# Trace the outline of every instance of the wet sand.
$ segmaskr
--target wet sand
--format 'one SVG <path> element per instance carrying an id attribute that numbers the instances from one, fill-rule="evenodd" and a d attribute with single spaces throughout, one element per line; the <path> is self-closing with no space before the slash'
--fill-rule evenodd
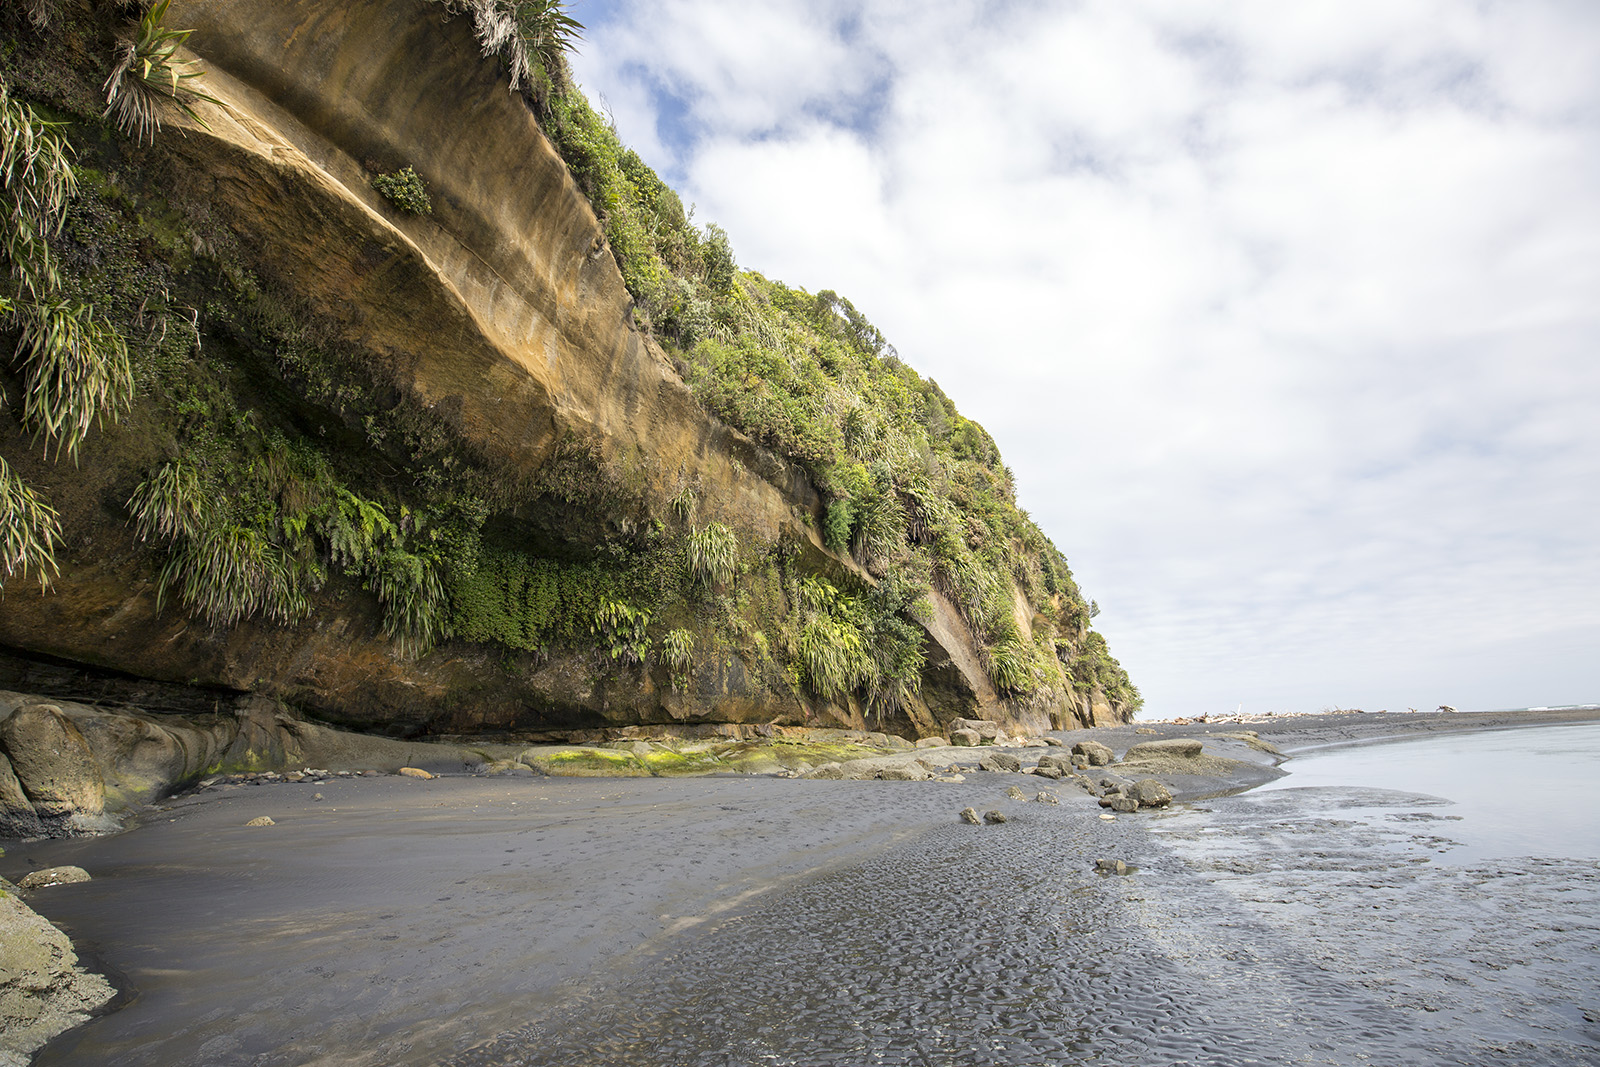
<path id="1" fill-rule="evenodd" d="M 56 1040 L 38 1064 L 583 1064 L 1412 1063 L 1600 1063 L 1600 863 L 1443 867 L 1427 862 L 1429 839 L 1448 830 L 1424 797 L 1378 797 L 1398 817 L 1378 830 L 1337 810 L 1269 793 L 1222 796 L 1167 813 L 1102 820 L 1094 800 L 1032 776 L 972 773 L 965 783 L 699 779 L 387 778 L 244 787 L 172 800 L 134 831 L 109 839 L 8 844 L 0 875 L 67 862 L 88 867 L 96 880 L 37 893 L 29 903 L 63 926 L 131 992 L 122 1008 Z M 1348 716 L 1154 728 L 1171 737 L 1252 730 L 1286 750 L 1386 736 L 1528 724 L 1527 716 Z M 954 813 L 966 805 L 1009 813 L 1004 826 L 959 826 Z M 1060 806 L 1006 799 L 1008 785 L 1059 792 Z M 1128 727 L 1094 733 L 1118 749 L 1153 736 Z M 1097 857 L 1121 857 L 1137 868 L 1128 878 L 1094 873 Z M 1210 790 L 1224 794 L 1261 777 L 1258 763 Z M 243 827 L 265 813 L 277 826 Z"/>

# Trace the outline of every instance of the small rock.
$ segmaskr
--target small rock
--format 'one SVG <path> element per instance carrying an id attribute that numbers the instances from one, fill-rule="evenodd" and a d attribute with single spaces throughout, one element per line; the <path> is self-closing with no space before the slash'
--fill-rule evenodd
<path id="1" fill-rule="evenodd" d="M 990 810 L 983 813 L 983 818 L 986 823 L 993 824 L 1002 824 L 1008 822 L 1008 818 L 1004 812 L 997 810 Z"/>
<path id="2" fill-rule="evenodd" d="M 1123 813 L 1131 813 L 1137 811 L 1139 806 L 1138 801 L 1130 797 L 1124 796 L 1110 798 L 1110 807 L 1114 812 Z"/>
<path id="3" fill-rule="evenodd" d="M 956 773 L 939 777 L 935 780 L 945 783 L 961 783 L 965 781 L 965 776 L 959 773 Z"/>
<path id="4" fill-rule="evenodd" d="M 818 779 L 839 780 L 844 778 L 844 772 L 841 764 L 837 762 L 829 762 L 821 765 L 807 772 L 801 776 L 807 779 Z"/>
<path id="5" fill-rule="evenodd" d="M 878 777 L 882 780 L 907 781 L 915 781 L 926 780 L 929 776 L 925 769 L 915 765 L 883 767 L 878 773 Z"/>
<path id="6" fill-rule="evenodd" d="M 17 882 L 19 889 L 29 890 L 90 881 L 90 876 L 83 868 L 75 866 L 60 866 L 33 871 Z"/>
<path id="7" fill-rule="evenodd" d="M 324 800 L 323 793 L 318 792 L 313 795 L 313 801 L 319 802 Z"/>
<path id="8" fill-rule="evenodd" d="M 1152 735 L 1158 733 L 1157 729 L 1146 727 L 1138 727 L 1135 731 L 1136 734 L 1145 735 Z"/>
<path id="9" fill-rule="evenodd" d="M 1113 750 L 1101 743 L 1093 741 L 1082 741 L 1075 744 L 1072 749 L 1072 753 L 1086 758 L 1091 766 L 1103 766 L 1111 763 L 1114 758 Z"/>
<path id="10" fill-rule="evenodd" d="M 1049 804 L 1059 804 L 1059 798 L 1056 794 L 1046 791 L 1040 791 L 1034 798 L 1034 802 Z"/>
<path id="11" fill-rule="evenodd" d="M 1128 873 L 1127 864 L 1122 859 L 1100 858 L 1095 861 L 1095 869 L 1100 872 L 1124 875 Z"/>
<path id="12" fill-rule="evenodd" d="M 1115 821 L 1116 817 L 1114 814 L 1107 813 L 1103 813 L 1098 817 L 1104 821 Z"/>
<path id="13" fill-rule="evenodd" d="M 1026 800 L 1026 794 L 1019 788 L 1015 786 L 1009 786 L 1006 791 L 1006 796 L 1011 799 L 1018 800 Z"/>
<path id="14" fill-rule="evenodd" d="M 1054 737 L 1045 737 L 1043 740 L 1047 746 L 1056 747 L 1066 747 L 1066 742 L 1062 739 Z"/>
<path id="15" fill-rule="evenodd" d="M 976 810 L 971 807 L 966 807 L 959 813 L 959 817 L 962 822 L 974 825 L 980 824 L 980 818 Z"/>
<path id="16" fill-rule="evenodd" d="M 916 749 L 922 749 L 942 747 L 948 747 L 950 743 L 941 737 L 926 737 L 918 740 L 915 744 Z"/>
<path id="17" fill-rule="evenodd" d="M 301 772 L 296 771 L 287 773 L 283 776 L 286 781 L 297 783 L 306 780 L 306 775 Z"/>
<path id="18" fill-rule="evenodd" d="M 1035 774 L 1055 780 L 1061 779 L 1064 775 L 1062 769 L 1054 765 L 1047 765 L 1041 762 L 1039 766 L 1032 769 Z"/>
<path id="19" fill-rule="evenodd" d="M 972 747 L 979 745 L 981 739 L 976 731 L 964 729 L 953 729 L 950 734 L 950 741 L 953 746 Z"/>
<path id="20" fill-rule="evenodd" d="M 984 756 L 979 762 L 980 769 L 992 772 L 1005 772 L 1014 773 L 1021 770 L 1021 760 L 1009 753 L 999 752 L 994 752 Z"/>
<path id="21" fill-rule="evenodd" d="M 1171 793 L 1165 785 L 1157 779 L 1151 778 L 1139 781 L 1132 786 L 1128 795 L 1142 807 L 1151 808 L 1160 808 L 1169 806 L 1172 801 Z"/>
<path id="22" fill-rule="evenodd" d="M 244 826 L 251 827 L 258 827 L 271 826 L 275 825 L 275 821 L 269 816 L 259 816 L 247 822 Z"/>
<path id="23" fill-rule="evenodd" d="M 398 774 L 405 776 L 421 779 L 433 779 L 435 776 L 423 769 L 411 767 L 403 767 L 399 769 Z"/>

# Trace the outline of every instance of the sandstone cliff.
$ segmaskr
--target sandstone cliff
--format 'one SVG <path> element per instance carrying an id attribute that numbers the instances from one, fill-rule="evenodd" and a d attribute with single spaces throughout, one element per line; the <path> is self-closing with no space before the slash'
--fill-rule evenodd
<path id="1" fill-rule="evenodd" d="M 887 728 L 911 736 L 936 734 L 955 717 L 992 718 L 1024 731 L 1125 719 L 1129 693 L 1108 657 L 1053 546 L 1045 563 L 1050 589 L 1031 581 L 1025 548 L 997 593 L 1010 608 L 1007 652 L 973 628 L 986 617 L 935 569 L 875 617 L 915 631 L 911 680 L 879 703 L 857 673 L 832 686 L 806 658 L 817 633 L 871 639 L 864 599 L 898 580 L 882 564 L 823 535 L 846 490 L 819 488 L 816 468 L 729 425 L 685 378 L 689 355 L 666 350 L 642 318 L 601 220 L 526 100 L 481 53 L 469 22 L 422 0 L 173 0 L 167 19 L 195 32 L 187 43 L 206 71 L 195 120 L 169 108 L 152 146 L 95 132 L 96 93 L 118 24 L 107 12 L 76 13 L 46 33 L 17 25 L 13 89 L 80 117 L 72 132 L 86 176 L 59 243 L 71 284 L 121 315 L 141 389 L 131 414 L 89 437 L 77 465 L 43 458 L 14 406 L 0 413 L 0 455 L 61 512 L 60 571 L 45 594 L 13 578 L 0 601 L 0 644 L 14 655 L 281 699 L 328 721 L 410 735 L 485 733 L 552 735 L 621 726 L 774 723 Z M 162 579 L 169 548 L 138 536 L 128 503 L 165 463 L 199 468 L 221 508 L 254 509 L 231 524 L 299 576 L 303 607 L 217 622 Z M 382 535 L 363 551 L 421 569 L 418 587 L 440 589 L 450 623 L 420 645 L 393 621 L 401 595 L 384 570 L 315 525 L 324 515 L 375 514 Z M 405 215 L 374 188 L 373 176 L 411 166 L 431 195 L 431 214 Z M 728 532 L 728 560 L 704 566 L 693 541 L 709 531 Z M 766 299 L 765 279 L 747 275 L 738 291 Z M 16 394 L 23 372 L 12 362 L 1 385 Z"/>

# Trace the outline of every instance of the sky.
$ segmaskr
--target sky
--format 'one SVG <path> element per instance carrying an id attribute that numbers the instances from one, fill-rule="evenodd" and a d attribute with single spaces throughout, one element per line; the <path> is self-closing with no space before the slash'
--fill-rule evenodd
<path id="1" fill-rule="evenodd" d="M 588 27 L 573 69 L 588 95 L 704 221 L 727 228 L 741 266 L 810 290 L 833 289 L 853 300 L 912 365 L 992 433 L 1017 478 L 1019 501 L 1067 556 L 1080 586 L 1103 608 L 1095 623 L 1146 698 L 1145 716 L 1456 707 L 1466 710 L 1600 701 L 1600 5 L 1590 0 L 1090 0 L 1032 3 L 1019 0 L 574 0 L 569 9 Z"/>

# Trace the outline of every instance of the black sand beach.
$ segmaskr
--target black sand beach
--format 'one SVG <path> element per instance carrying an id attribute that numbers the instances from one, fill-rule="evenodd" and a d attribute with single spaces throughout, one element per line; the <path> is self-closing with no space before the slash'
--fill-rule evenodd
<path id="1" fill-rule="evenodd" d="M 1455 730 L 1595 720 L 1594 712 L 1331 716 L 1094 730 L 1117 751 L 1153 736 L 1201 736 L 1213 748 L 1260 753 L 1232 776 L 1186 783 L 1179 798 L 1214 797 L 1166 812 L 1104 818 L 1093 798 L 1037 777 L 975 772 L 962 783 L 761 779 L 375 778 L 237 788 L 171 799 L 134 831 L 107 839 L 8 844 L 0 875 L 69 862 L 89 868 L 95 880 L 35 893 L 30 903 L 62 926 L 127 992 L 117 1010 L 55 1040 L 37 1064 L 467 1064 L 1600 1063 L 1600 862 L 1447 868 L 1406 858 L 1425 851 L 1436 803 L 1402 791 L 1378 799 L 1400 816 L 1380 832 L 1339 816 L 1339 798 L 1308 802 L 1283 793 L 1228 795 L 1271 775 L 1272 755 L 1226 734 L 1249 731 L 1285 751 Z M 954 815 L 965 806 L 1006 811 L 1004 826 L 960 826 Z M 1126 878 L 1094 871 L 1096 858 L 1122 858 L 1136 869 Z M 1008 798 L 1007 786 L 1059 794 L 1059 805 Z M 259 814 L 277 825 L 245 828 Z"/>

